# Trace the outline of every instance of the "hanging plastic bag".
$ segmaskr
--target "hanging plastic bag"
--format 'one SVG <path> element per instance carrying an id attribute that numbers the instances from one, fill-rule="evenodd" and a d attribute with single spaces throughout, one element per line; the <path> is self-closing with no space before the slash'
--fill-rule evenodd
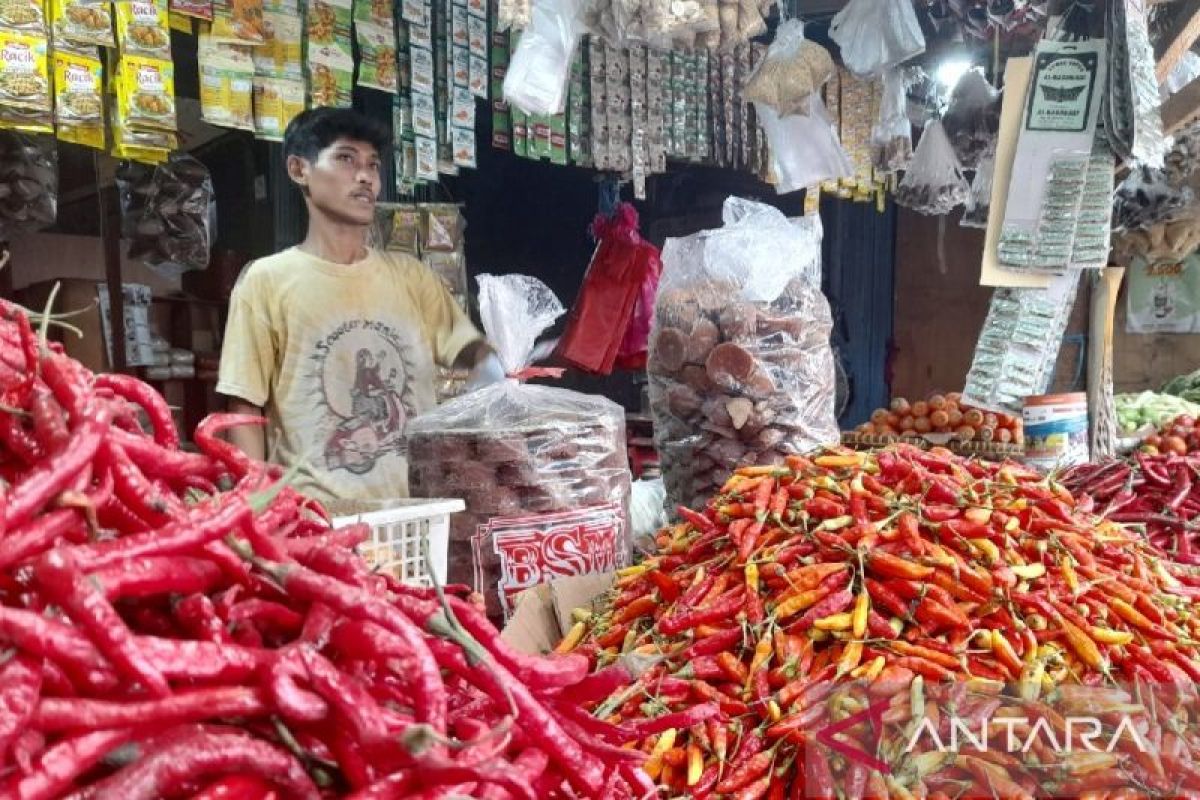
<path id="1" fill-rule="evenodd" d="M 34 137 L 3 131 L 0 135 L 0 239 L 7 240 L 21 233 L 38 230 L 54 223 L 56 218 L 58 185 L 57 154 L 54 139 L 50 137 Z"/>
<path id="2" fill-rule="evenodd" d="M 468 511 L 452 516 L 447 581 L 473 584 L 485 597 L 490 618 L 506 619 L 519 592 L 560 577 L 610 571 L 626 564 L 630 553 L 629 518 L 630 473 L 627 459 L 623 408 L 609 400 L 556 387 L 521 383 L 519 378 L 540 374 L 529 367 L 538 337 L 565 311 L 551 290 L 535 278 L 520 275 L 484 276 L 479 277 L 479 304 L 482 326 L 509 378 L 450 401 L 411 422 L 408 431 L 410 485 L 413 496 L 464 498 Z"/>
<path id="3" fill-rule="evenodd" d="M 942 123 L 962 169 L 974 169 L 983 154 L 994 145 L 998 132 L 1001 94 L 987 80 L 981 67 L 973 67 L 962 76 L 954 88 Z"/>
<path id="4" fill-rule="evenodd" d="M 829 36 L 839 45 L 843 64 L 859 77 L 875 76 L 924 52 L 925 40 L 911 0 L 850 0 L 832 20 Z"/>
<path id="5" fill-rule="evenodd" d="M 793 223 L 775 208 L 731 197 L 725 202 L 724 227 L 667 242 L 663 252 L 664 270 L 658 299 L 648 367 L 650 401 L 655 423 L 655 442 L 661 459 L 669 509 L 680 503 L 699 508 L 739 465 L 782 463 L 786 456 L 839 440 L 835 411 L 835 370 L 829 338 L 833 323 L 828 302 L 820 291 L 820 221 L 815 215 Z"/>
<path id="6" fill-rule="evenodd" d="M 118 183 L 122 205 L 124 237 L 129 241 L 128 258 L 142 261 L 157 272 L 168 277 L 177 277 L 187 271 L 205 269 L 208 265 L 212 243 L 215 239 L 216 211 L 213 187 L 207 166 L 186 153 L 172 153 L 167 161 L 152 168 L 130 162 L 118 169 Z"/>
<path id="7" fill-rule="evenodd" d="M 769 106 L 781 115 L 808 114 L 809 98 L 814 91 L 818 91 L 833 75 L 836 66 L 826 48 L 804 38 L 804 27 L 802 21 L 793 19 L 782 23 L 777 30 L 776 36 L 758 67 L 748 80 L 744 92 L 744 100 Z"/>
<path id="8" fill-rule="evenodd" d="M 941 215 L 966 202 L 970 194 L 970 187 L 964 176 L 940 121 L 935 120 L 928 125 L 922 135 L 909 168 L 895 193 L 895 202 L 925 215 Z"/>
<path id="9" fill-rule="evenodd" d="M 907 169 L 912 157 L 912 126 L 907 113 L 907 82 L 903 70 L 894 67 L 884 73 L 882 81 L 883 86 L 878 119 L 872 130 L 872 142 L 873 164 L 876 169 L 883 172 L 895 172 Z"/>
<path id="10" fill-rule="evenodd" d="M 1160 99 L 1164 101 L 1200 76 L 1200 55 L 1189 49 L 1181 58 L 1160 86 Z"/>
<path id="11" fill-rule="evenodd" d="M 534 0 L 531 25 L 522 32 L 516 49 L 508 66 L 503 86 L 505 100 L 527 114 L 560 114 L 564 109 L 574 53 L 584 29 L 581 4 L 575 0 Z"/>
<path id="12" fill-rule="evenodd" d="M 780 116 L 768 105 L 755 103 L 755 112 L 767 135 L 771 164 L 771 171 L 778 194 L 785 194 L 805 188 L 824 181 L 852 177 L 853 167 L 835 132 L 832 122 L 819 96 L 814 92 L 809 99 L 809 113 L 805 115 Z"/>
<path id="13" fill-rule="evenodd" d="M 624 368 L 644 368 L 650 318 L 661 269 L 659 250 L 640 238 L 637 211 L 629 203 L 620 203 L 611 218 L 598 215 L 591 228 L 598 243 L 559 345 L 558 356 L 567 363 L 586 372 L 602 375 L 610 374 L 620 358 Z"/>
<path id="14" fill-rule="evenodd" d="M 986 229 L 989 211 L 993 180 L 995 151 L 990 151 L 981 158 L 971 185 L 965 211 L 960 223 L 962 226 Z"/>

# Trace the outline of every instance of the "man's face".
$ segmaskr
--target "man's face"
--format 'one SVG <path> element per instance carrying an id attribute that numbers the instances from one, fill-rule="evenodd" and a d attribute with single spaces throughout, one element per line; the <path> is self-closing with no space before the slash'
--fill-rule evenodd
<path id="1" fill-rule="evenodd" d="M 322 150 L 314 161 L 296 156 L 289 157 L 288 170 L 291 177 L 305 192 L 309 203 L 335 221 L 349 224 L 368 225 L 372 223 L 377 199 L 381 188 L 380 157 L 375 147 L 365 142 L 344 138 L 340 138 Z"/>

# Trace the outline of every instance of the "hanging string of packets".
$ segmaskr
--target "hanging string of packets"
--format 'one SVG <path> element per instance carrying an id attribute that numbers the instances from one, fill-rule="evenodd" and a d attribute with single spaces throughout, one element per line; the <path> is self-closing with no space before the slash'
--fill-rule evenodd
<path id="1" fill-rule="evenodd" d="M 1155 56 L 1142 0 L 1112 0 L 1107 5 L 1109 40 L 1109 94 L 1105 104 L 1106 126 L 1110 133 L 1114 149 L 1124 160 L 1154 167 L 1161 166 L 1170 143 L 1164 133 L 1161 119 L 1159 87 L 1155 72 Z"/>
<path id="2" fill-rule="evenodd" d="M 1079 286 L 1081 270 L 1070 270 L 1055 278 L 1049 289 L 1011 288 L 995 288 L 967 377 L 963 400 L 970 405 L 1001 412 L 1020 414 L 1024 397 L 1047 393 L 1053 378 L 1059 352 Z"/>
<path id="3" fill-rule="evenodd" d="M 1098 125 L 1100 93 L 1105 85 L 1105 42 L 1064 43 L 1044 41 L 1039 45 L 1008 189 L 1008 200 L 998 245 L 999 262 L 1009 269 L 1062 272 L 1070 266 L 1101 267 L 1106 263 L 1113 173 L 1111 148 Z"/>

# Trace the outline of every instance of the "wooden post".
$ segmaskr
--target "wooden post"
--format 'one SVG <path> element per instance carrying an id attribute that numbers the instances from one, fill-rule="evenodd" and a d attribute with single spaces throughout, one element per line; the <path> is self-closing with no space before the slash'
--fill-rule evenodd
<path id="1" fill-rule="evenodd" d="M 1116 303 L 1124 268 L 1110 267 L 1101 271 L 1093 280 L 1090 308 L 1087 388 L 1090 428 L 1090 448 L 1092 461 L 1115 456 L 1118 429 L 1114 400 L 1113 359 L 1114 327 Z"/>
<path id="2" fill-rule="evenodd" d="M 1173 27 L 1163 38 L 1156 69 L 1156 79 L 1161 84 L 1200 36 L 1200 0 L 1180 0 L 1176 10 L 1177 18 Z"/>

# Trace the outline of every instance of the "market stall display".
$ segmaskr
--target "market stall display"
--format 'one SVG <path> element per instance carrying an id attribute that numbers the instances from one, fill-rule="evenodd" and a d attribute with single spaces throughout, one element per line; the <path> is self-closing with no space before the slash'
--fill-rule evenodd
<path id="1" fill-rule="evenodd" d="M 732 197 L 725 203 L 725 227 L 666 242 L 663 253 L 664 266 L 649 349 L 650 400 L 655 419 L 655 435 L 670 504 L 695 503 L 722 484 L 730 471 L 740 465 L 782 463 L 785 456 L 838 440 L 834 412 L 834 366 L 828 339 L 832 324 L 828 303 L 819 290 L 820 232 L 812 218 L 791 222 L 773 208 Z"/>
<path id="2" fill-rule="evenodd" d="M 510 379 L 455 399 L 412 421 L 409 426 L 410 486 L 415 496 L 462 497 L 468 509 L 451 520 L 448 580 L 472 584 L 485 596 L 489 617 L 506 620 L 518 593 L 558 576 L 603 572 L 624 565 L 630 556 L 629 501 L 631 480 L 625 446 L 624 411 L 607 399 L 549 386 L 522 384 L 536 339 L 564 310 L 549 288 L 535 279 L 521 276 L 480 276 L 480 311 L 485 331 Z"/>
<path id="3" fill-rule="evenodd" d="M 38 339 L 23 311 L 5 302 L 0 310 L 0 378 L 6 402 L 0 420 L 6 499 L 0 543 L 0 638 L 7 654 L 0 668 L 4 713 L 0 723 L 0 795 L 51 800 L 79 791 L 89 797 L 146 799 L 183 794 L 226 798 L 237 786 L 244 796 L 384 798 L 438 790 L 524 798 L 568 796 L 604 798 L 652 793 L 638 754 L 611 747 L 614 726 L 580 717 L 564 698 L 603 695 L 629 680 L 623 669 L 590 676 L 580 656 L 528 657 L 505 646 L 464 587 L 417 588 L 375 572 L 352 549 L 368 535 L 365 525 L 332 530 L 322 508 L 289 489 L 279 469 L 252 462 L 217 435 L 232 426 L 262 423 L 261 418 L 218 415 L 204 421 L 194 435 L 201 452 L 183 452 L 165 400 L 144 384 L 127 376 L 94 374 Z"/>
<path id="4" fill-rule="evenodd" d="M 1119 426 L 1123 435 L 1129 436 L 1148 429 L 1154 431 L 1182 416 L 1194 418 L 1200 417 L 1200 405 L 1171 394 L 1145 391 L 1137 394 L 1117 394 L 1114 399 Z"/>
<path id="5" fill-rule="evenodd" d="M 856 428 L 857 433 L 893 438 L 880 444 L 887 444 L 899 437 L 910 438 L 924 437 L 937 444 L 945 444 L 951 441 L 1009 444 L 1021 445 L 1023 441 L 1023 423 L 1019 417 L 988 411 L 965 404 L 960 393 L 931 394 L 927 399 L 911 403 L 905 398 L 895 398 L 888 408 L 875 409 L 869 421 Z"/>
<path id="6" fill-rule="evenodd" d="M 749 796 L 834 796 L 834 786 L 862 786 L 861 796 L 917 796 L 955 785 L 972 796 L 998 790 L 1008 797 L 1048 790 L 1073 797 L 1089 782 L 1069 768 L 1070 757 L 1042 748 L 1008 751 L 1000 762 L 905 748 L 922 713 L 984 718 L 1002 704 L 1039 715 L 1056 713 L 1071 696 L 1085 705 L 1091 688 L 1116 677 L 1154 692 L 1165 683 L 1189 686 L 1200 673 L 1196 618 L 1189 611 L 1200 591 L 1194 571 L 1161 557 L 1133 533 L 1093 515 L 1057 482 L 1014 464 L 993 465 L 897 444 L 874 454 L 828 451 L 787 459 L 785 466 L 741 468 L 701 510 L 679 509 L 680 522 L 659 534 L 659 554 L 619 574 L 615 586 L 568 644 L 603 665 L 647 647 L 666 655 L 629 686 L 596 703 L 593 715 L 616 721 L 625 738 L 651 754 L 646 768 L 669 793 L 699 797 L 744 792 Z M 1171 794 L 1167 772 L 1180 770 L 1197 743 L 1182 733 L 1178 749 L 1155 750 L 1155 759 L 1140 759 L 1127 738 L 1095 765 L 1124 787 L 1130 779 L 1153 794 Z M 847 717 L 847 700 L 860 710 L 880 702 L 875 735 L 855 738 L 852 719 L 842 728 L 849 743 L 868 742 L 883 766 L 834 757 L 812 735 Z M 1127 683 L 1110 686 L 1093 699 L 1128 704 Z M 1151 724 L 1146 707 L 1123 705 L 1139 725 Z M 967 700 L 966 683 L 985 693 Z"/>

